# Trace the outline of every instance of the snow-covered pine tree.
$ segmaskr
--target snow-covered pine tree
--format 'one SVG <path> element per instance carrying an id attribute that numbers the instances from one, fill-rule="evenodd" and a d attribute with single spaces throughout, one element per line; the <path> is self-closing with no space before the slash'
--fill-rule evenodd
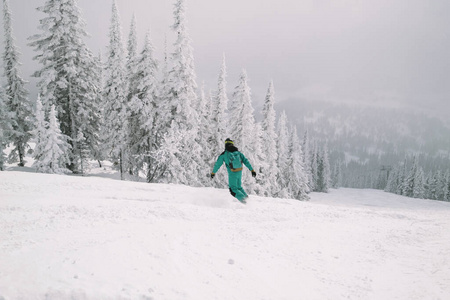
<path id="1" fill-rule="evenodd" d="M 415 180 L 417 175 L 418 169 L 418 165 L 417 156 L 414 156 L 414 158 L 409 171 L 406 175 L 404 179 L 403 186 L 403 195 L 407 196 L 408 197 L 413 197 L 414 193 L 415 184 Z"/>
<path id="2" fill-rule="evenodd" d="M 300 143 L 298 136 L 296 127 L 294 126 L 290 131 L 290 136 L 288 152 L 287 174 L 288 184 L 288 189 L 290 196 L 296 199 L 301 200 L 308 200 L 309 198 L 308 194 L 309 190 L 307 183 L 307 178 L 306 174 L 304 170 L 303 155 Z"/>
<path id="3" fill-rule="evenodd" d="M 227 113 L 228 103 L 226 74 L 226 65 L 225 56 L 224 54 L 218 80 L 218 87 L 215 96 L 212 100 L 211 107 L 211 115 L 210 122 L 212 131 L 208 149 L 210 150 L 209 159 L 209 165 L 211 169 L 219 154 L 224 148 L 224 142 L 227 137 L 228 139 L 228 132 L 227 128 L 228 118 Z M 216 176 L 214 182 L 214 186 L 220 188 L 225 188 L 227 184 L 226 176 L 225 172 L 219 172 Z"/>
<path id="4" fill-rule="evenodd" d="M 137 87 L 138 83 L 135 80 L 136 75 L 137 77 L 138 69 L 137 71 L 138 65 L 138 58 L 137 51 L 138 53 L 137 46 L 138 45 L 137 38 L 137 34 L 136 19 L 135 14 L 133 14 L 131 22 L 127 45 L 127 58 L 126 65 L 128 82 L 128 90 L 129 88 L 128 97 L 129 102 L 137 92 Z"/>
<path id="5" fill-rule="evenodd" d="M 435 195 L 436 200 L 443 200 L 444 198 L 444 192 L 446 184 L 445 179 L 445 174 L 442 170 L 438 170 L 435 174 L 435 178 L 434 180 L 436 183 L 436 197 Z"/>
<path id="6" fill-rule="evenodd" d="M 108 55 L 106 69 L 106 86 L 104 90 L 105 105 L 104 112 L 104 118 L 106 134 L 106 142 L 108 146 L 108 153 L 112 160 L 118 163 L 122 180 L 124 180 L 127 169 L 126 161 L 127 145 L 128 123 L 129 118 L 127 106 L 127 97 L 128 91 L 126 78 L 125 59 L 125 53 L 122 38 L 120 19 L 117 7 L 115 0 L 113 0 L 111 22 L 109 35 L 110 41 L 109 40 Z"/>
<path id="7" fill-rule="evenodd" d="M 278 161 L 277 141 L 276 124 L 276 113 L 274 107 L 275 98 L 273 81 L 270 81 L 264 104 L 262 113 L 263 117 L 262 123 L 263 147 L 264 160 L 266 163 L 266 168 L 261 171 L 262 180 L 266 183 L 267 192 L 266 196 L 274 196 L 278 192 L 277 179 L 279 173 L 277 161 Z"/>
<path id="8" fill-rule="evenodd" d="M 415 175 L 414 182 L 413 194 L 412 197 L 417 198 L 421 198 L 421 199 L 425 197 L 424 177 L 424 173 L 422 168 L 418 166 L 417 171 Z"/>
<path id="9" fill-rule="evenodd" d="M 180 183 L 197 186 L 201 185 L 200 176 L 204 175 L 205 170 L 201 168 L 202 161 L 200 145 L 198 143 L 198 112 L 193 108 L 197 106 L 197 85 L 195 80 L 194 61 L 192 48 L 186 25 L 186 15 L 185 0 L 177 0 L 174 6 L 174 17 L 175 21 L 172 28 L 177 34 L 177 38 L 174 44 L 174 51 L 171 58 L 172 65 L 167 80 L 168 88 L 164 89 L 169 93 L 163 96 L 165 100 L 169 102 L 165 104 L 168 119 L 170 125 L 176 124 L 175 128 L 169 128 L 168 133 L 177 135 L 181 138 L 180 147 L 176 153 L 178 160 L 185 168 L 173 175 L 178 177 L 176 181 Z M 177 166 L 169 166 L 167 168 L 176 168 Z"/>
<path id="10" fill-rule="evenodd" d="M 164 42 L 164 59 L 162 63 L 161 74 L 162 77 L 158 85 L 157 94 L 157 119 L 155 123 L 155 130 L 157 134 L 157 139 L 161 144 L 163 137 L 170 127 L 171 123 L 171 110 L 170 106 L 171 102 L 171 87 L 169 84 L 169 57 L 167 47 L 167 36 Z"/>
<path id="11" fill-rule="evenodd" d="M 145 171 L 148 183 L 154 179 L 155 170 L 154 162 L 150 154 L 156 149 L 158 142 L 156 138 L 157 106 L 157 81 L 158 63 L 154 56 L 154 48 L 152 44 L 149 31 L 147 32 L 143 48 L 137 59 L 137 68 L 133 79 L 135 86 L 135 90 L 129 104 L 130 116 L 130 125 L 129 145 L 132 163 L 134 167 L 135 175 L 140 170 Z"/>
<path id="12" fill-rule="evenodd" d="M 430 171 L 427 175 L 425 181 L 425 190 L 426 196 L 424 196 L 428 199 L 437 200 L 435 199 L 436 191 L 436 185 L 434 181 L 434 174 Z"/>
<path id="13" fill-rule="evenodd" d="M 29 132 L 32 128 L 32 105 L 28 97 L 28 92 L 25 87 L 26 82 L 21 76 L 20 72 L 19 51 L 15 43 L 13 32 L 11 14 L 9 7 L 9 0 L 3 0 L 3 8 L 4 36 L 5 50 L 3 54 L 3 60 L 6 82 L 5 88 L 6 96 L 3 100 L 6 105 L 8 111 L 13 112 L 10 115 L 13 121 L 8 124 L 13 127 L 13 130 L 8 132 L 8 140 L 12 143 L 14 147 L 9 155 L 9 161 L 14 162 L 18 161 L 20 166 L 24 166 L 24 159 L 26 152 L 29 147 L 28 143 L 31 136 Z M 0 156 L 4 152 L 1 151 Z"/>
<path id="14" fill-rule="evenodd" d="M 450 202 L 450 171 L 448 168 L 446 172 L 445 173 L 445 177 L 444 175 L 445 180 L 445 184 L 444 197 L 444 201 Z"/>
<path id="15" fill-rule="evenodd" d="M 99 117 L 98 122 L 98 135 L 97 133 L 98 146 L 92 153 L 93 158 L 98 161 L 99 166 L 102 167 L 102 162 L 105 158 L 106 149 L 104 141 L 106 141 L 105 133 L 103 130 L 105 127 L 103 115 L 104 116 L 105 101 L 103 89 L 105 85 L 104 72 L 105 67 L 104 65 L 102 53 L 100 52 L 96 58 L 95 70 L 96 76 L 95 84 L 98 88 L 96 94 L 96 98 L 95 102 L 97 105 L 96 112 Z"/>
<path id="16" fill-rule="evenodd" d="M 398 166 L 394 166 L 394 167 L 389 173 L 386 186 L 384 190 L 387 192 L 391 193 L 395 193 L 396 192 L 396 188 L 398 184 L 397 182 L 398 180 Z"/>
<path id="17" fill-rule="evenodd" d="M 72 152 L 71 156 L 70 169 L 75 172 L 79 172 L 80 153 L 77 143 L 77 137 L 80 131 L 85 138 L 91 152 L 98 152 L 98 141 L 99 119 L 97 98 L 98 92 L 96 66 L 96 61 L 83 39 L 88 35 L 84 29 L 85 24 L 81 16 L 80 11 L 75 0 L 48 0 L 38 10 L 46 14 L 45 18 L 41 19 L 39 28 L 43 33 L 32 36 L 30 45 L 39 53 L 35 58 L 41 64 L 41 69 L 35 72 L 34 76 L 39 78 L 38 86 L 40 90 L 41 98 L 45 110 L 48 111 L 51 105 L 55 104 L 62 133 L 70 138 Z"/>
<path id="18" fill-rule="evenodd" d="M 302 142 L 303 156 L 303 160 L 305 171 L 307 178 L 308 188 L 309 186 L 309 191 L 313 191 L 314 186 L 313 182 L 313 178 L 311 165 L 312 165 L 311 161 L 312 161 L 310 145 L 309 131 L 306 128 Z"/>
<path id="19" fill-rule="evenodd" d="M 42 157 L 47 143 L 48 126 L 48 122 L 46 120 L 46 113 L 44 109 L 39 94 L 36 102 L 35 117 L 35 129 L 31 132 L 34 140 L 35 141 L 35 145 L 33 153 L 33 158 L 35 161 L 34 166 L 37 170 L 41 170 L 43 167 Z"/>
<path id="20" fill-rule="evenodd" d="M 403 195 L 405 194 L 405 185 L 407 173 L 407 160 L 405 157 L 403 165 L 401 166 L 399 170 L 399 174 L 398 185 L 396 189 L 396 194 Z"/>
<path id="21" fill-rule="evenodd" d="M 250 136 L 248 149 L 249 148 L 249 152 L 245 152 L 251 163 L 256 172 L 260 175 L 256 177 L 256 180 L 254 180 L 250 177 L 251 173 L 246 171 L 243 176 L 247 180 L 246 183 L 250 192 L 255 193 L 261 196 L 268 195 L 268 187 L 267 182 L 262 175 L 262 171 L 268 169 L 268 165 L 267 165 L 263 151 L 263 143 L 264 141 L 262 128 L 262 124 L 258 122 L 254 126 L 253 132 Z"/>
<path id="22" fill-rule="evenodd" d="M 240 75 L 239 82 L 234 91 L 229 113 L 230 137 L 239 149 L 249 160 L 257 172 L 263 163 L 262 159 L 261 138 L 262 134 L 261 130 L 261 126 L 255 123 L 254 110 L 251 100 L 251 94 L 246 71 L 243 69 Z M 262 193 L 262 187 L 259 181 L 250 181 L 251 172 L 243 172 L 243 181 L 247 182 L 247 187 L 250 193 Z"/>
<path id="23" fill-rule="evenodd" d="M 200 130 L 198 130 L 198 143 L 202 151 L 202 159 L 200 167 L 204 172 L 204 176 L 199 176 L 203 186 L 211 186 L 211 181 L 208 175 L 208 171 L 211 167 L 210 160 L 212 152 L 209 141 L 210 141 L 212 134 L 211 116 L 210 112 L 211 94 L 207 96 L 204 90 L 206 85 L 203 83 L 200 93 L 197 110 L 199 113 L 199 125 Z"/>
<path id="24" fill-rule="evenodd" d="M 155 177 L 159 182 L 164 183 L 185 184 L 190 180 L 184 176 L 187 174 L 184 170 L 190 166 L 188 165 L 183 165 L 179 158 L 182 147 L 183 139 L 186 138 L 179 134 L 178 124 L 173 120 L 168 132 L 166 132 L 162 138 L 160 147 L 156 149 L 152 152 L 152 157 L 154 158 L 155 166 Z"/>
<path id="25" fill-rule="evenodd" d="M 217 151 L 223 149 L 224 140 L 227 138 L 228 131 L 227 128 L 227 120 L 228 122 L 227 114 L 228 102 L 229 102 L 227 94 L 227 85 L 226 76 L 227 76 L 225 55 L 223 55 L 222 65 L 220 71 L 218 79 L 218 87 L 216 95 L 212 107 L 212 113 L 211 122 L 214 130 L 213 143 L 215 143 L 213 150 Z"/>
<path id="26" fill-rule="evenodd" d="M 127 103 L 128 129 L 127 127 L 128 132 L 126 136 L 127 140 L 126 155 L 127 162 L 126 163 L 128 172 L 132 175 L 138 175 L 139 167 L 135 156 L 138 153 L 133 153 L 132 145 L 135 144 L 135 140 L 138 139 L 140 125 L 138 124 L 137 120 L 141 104 L 132 103 L 133 99 L 137 93 L 137 79 L 136 81 L 138 64 L 137 51 L 137 34 L 135 13 L 132 16 L 128 38 L 127 46 L 126 75 L 128 88 Z"/>
<path id="27" fill-rule="evenodd" d="M 277 144 L 277 165 L 279 170 L 278 175 L 277 181 L 278 189 L 277 196 L 281 198 L 285 198 L 289 197 L 288 188 L 288 184 L 289 178 L 287 178 L 287 174 L 289 154 L 289 134 L 287 124 L 287 117 L 285 111 L 283 111 L 280 116 L 278 121 L 277 128 L 278 137 Z"/>
<path id="28" fill-rule="evenodd" d="M 169 72 L 169 78 L 171 102 L 170 108 L 171 114 L 171 120 L 175 120 L 178 125 L 180 130 L 190 130 L 197 121 L 197 113 L 193 108 L 197 103 L 197 96 L 196 92 L 197 88 L 193 53 L 190 38 L 187 31 L 186 22 L 186 13 L 185 0 L 176 0 L 174 7 L 174 17 L 175 21 L 172 28 L 177 34 L 177 38 L 174 44 L 174 51 L 171 57 L 172 66 Z"/>
<path id="29" fill-rule="evenodd" d="M 41 128 L 39 131 L 43 134 L 39 142 L 42 143 L 39 147 L 39 151 L 35 153 L 35 163 L 36 171 L 46 173 L 50 173 L 61 174 L 71 172 L 67 168 L 70 161 L 69 157 L 70 153 L 70 145 L 67 141 L 67 135 L 62 134 L 56 114 L 55 106 L 51 104 L 49 115 L 48 129 L 47 127 L 43 133 Z M 46 123 L 42 121 L 42 117 L 45 113 L 41 110 L 39 123 L 44 124 Z"/>
<path id="30" fill-rule="evenodd" d="M 342 186 L 342 171 L 341 162 L 338 160 L 337 160 L 334 165 L 333 171 L 332 174 L 332 187 L 336 189 Z"/>
<path id="31" fill-rule="evenodd" d="M 7 96 L 2 86 L 0 86 L 0 171 L 4 171 L 4 165 L 6 161 L 6 154 L 4 150 L 6 146 L 9 142 L 9 138 L 12 133 L 13 129 L 13 125 L 12 113 L 8 109 L 6 104 Z"/>
<path id="32" fill-rule="evenodd" d="M 240 149 L 245 152 L 248 150 L 249 136 L 252 134 L 255 123 L 253 114 L 254 112 L 251 102 L 251 94 L 246 71 L 242 69 L 239 79 L 238 84 L 235 89 L 233 95 L 229 112 L 229 116 L 230 134 L 231 138 Z"/>
<path id="33" fill-rule="evenodd" d="M 319 150 L 318 145 L 316 140 L 314 140 L 313 145 L 313 147 L 311 153 L 311 159 L 310 163 L 311 169 L 311 179 L 312 177 L 311 185 L 310 187 L 312 191 L 318 191 L 318 170 L 319 154 Z"/>
<path id="34" fill-rule="evenodd" d="M 330 169 L 328 151 L 326 143 L 318 156 L 317 171 L 317 176 L 316 191 L 319 192 L 328 192 L 330 188 Z"/>

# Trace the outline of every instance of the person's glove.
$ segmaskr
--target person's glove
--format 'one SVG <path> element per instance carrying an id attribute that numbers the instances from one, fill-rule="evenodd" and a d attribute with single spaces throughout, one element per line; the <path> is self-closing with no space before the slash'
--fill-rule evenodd
<path id="1" fill-rule="evenodd" d="M 215 173 L 211 173 L 210 175 L 211 179 L 213 179 L 215 175 Z"/>
<path id="2" fill-rule="evenodd" d="M 255 171 L 253 170 L 250 172 L 252 173 L 252 177 L 256 178 L 256 174 L 257 175 Z"/>

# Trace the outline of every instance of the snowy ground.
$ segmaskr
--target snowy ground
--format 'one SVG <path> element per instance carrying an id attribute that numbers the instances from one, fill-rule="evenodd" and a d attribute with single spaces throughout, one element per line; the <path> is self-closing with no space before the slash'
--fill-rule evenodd
<path id="1" fill-rule="evenodd" d="M 0 173 L 0 299 L 169 299 L 191 299 L 195 300 L 232 299 L 246 300 L 261 299 L 450 299 L 450 203 L 412 199 L 373 190 L 338 189 L 328 194 L 312 194 L 309 203 L 251 196 L 247 205 L 238 204 L 225 190 L 122 181 L 98 176 L 83 177 L 39 174 L 11 169 Z"/>

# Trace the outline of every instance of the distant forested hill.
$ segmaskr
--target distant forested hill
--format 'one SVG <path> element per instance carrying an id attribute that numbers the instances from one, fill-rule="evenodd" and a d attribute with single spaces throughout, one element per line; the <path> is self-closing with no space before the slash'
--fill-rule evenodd
<path id="1" fill-rule="evenodd" d="M 375 177 L 382 169 L 398 164 L 415 155 L 419 157 L 420 164 L 426 172 L 438 169 L 446 169 L 450 167 L 450 126 L 446 121 L 411 109 L 391 108 L 367 105 L 341 104 L 315 101 L 295 100 L 290 100 L 278 104 L 277 111 L 286 111 L 289 119 L 294 122 L 301 134 L 307 129 L 311 138 L 323 143 L 327 142 L 330 153 L 331 162 L 340 161 L 348 173 L 373 173 Z"/>

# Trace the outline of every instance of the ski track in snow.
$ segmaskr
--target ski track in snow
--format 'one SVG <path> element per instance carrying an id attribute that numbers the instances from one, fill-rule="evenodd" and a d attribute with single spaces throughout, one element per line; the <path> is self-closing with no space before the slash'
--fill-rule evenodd
<path id="1" fill-rule="evenodd" d="M 65 176 L 9 171 L 0 173 L 0 299 L 200 299 L 449 299 L 450 287 L 450 203 L 407 198 L 374 190 L 339 189 L 327 194 L 313 193 L 309 202 L 251 196 L 247 205 L 240 204 L 230 196 L 227 190 L 121 181 L 98 177 Z"/>

